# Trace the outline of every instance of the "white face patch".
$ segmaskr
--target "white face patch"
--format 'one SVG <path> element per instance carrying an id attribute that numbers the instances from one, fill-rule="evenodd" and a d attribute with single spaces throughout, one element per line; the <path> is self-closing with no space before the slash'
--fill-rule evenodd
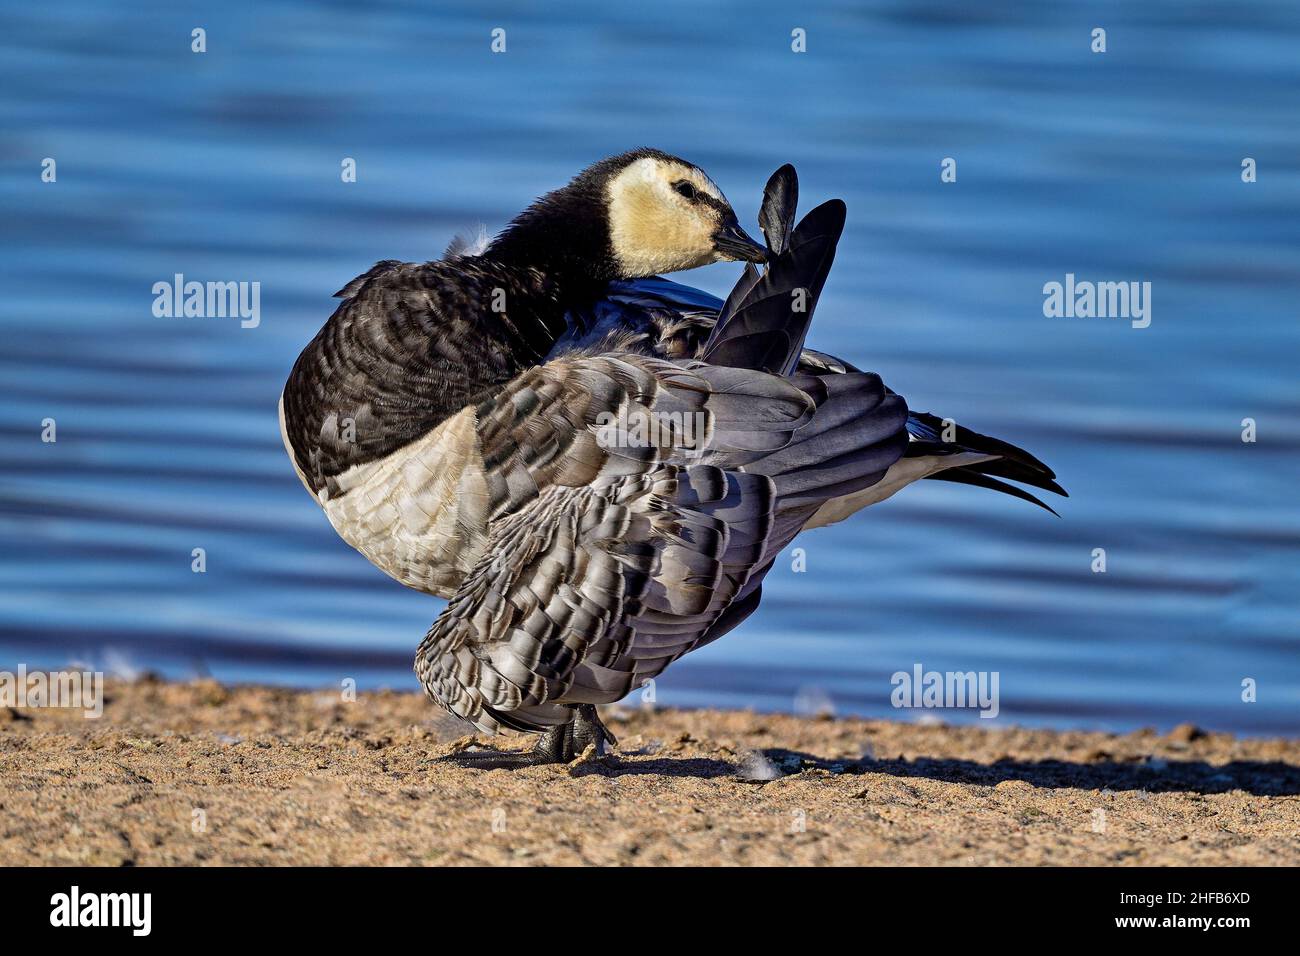
<path id="1" fill-rule="evenodd" d="M 637 278 L 698 267 L 725 258 L 715 250 L 713 236 L 729 206 L 721 191 L 704 172 L 691 165 L 652 157 L 645 157 L 630 164 L 611 180 L 608 186 L 609 217 L 613 252 L 623 278 Z M 691 200 L 677 191 L 673 186 L 684 181 L 700 195 L 714 201 Z"/>

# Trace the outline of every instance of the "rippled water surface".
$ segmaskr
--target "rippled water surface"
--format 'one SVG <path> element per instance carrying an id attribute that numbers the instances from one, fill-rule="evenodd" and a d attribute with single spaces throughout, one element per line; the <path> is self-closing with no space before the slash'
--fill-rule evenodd
<path id="1" fill-rule="evenodd" d="M 594 158 L 645 143 L 682 154 L 706 167 L 752 225 L 763 180 L 782 161 L 799 166 L 805 206 L 835 195 L 849 202 L 850 222 L 814 326 L 812 344 L 879 372 L 913 404 L 1024 445 L 1052 464 L 1071 493 L 1058 520 L 1021 502 L 962 486 L 927 481 L 845 524 L 805 536 L 806 572 L 778 561 L 761 611 L 733 635 L 673 666 L 656 689 L 660 704 L 797 709 L 828 696 L 840 712 L 890 715 L 890 674 L 913 668 L 999 672 L 1002 722 L 1119 728 L 1184 721 L 1250 733 L 1300 732 L 1300 420 L 1297 390 L 1300 174 L 1300 8 L 1292 3 L 1027 4 L 1009 14 L 977 4 L 659 5 L 440 5 L 92 3 L 9 5 L 0 18 L 0 193 L 4 217 L 0 431 L 0 667 L 93 661 L 108 667 L 315 685 L 341 680 L 414 688 L 410 658 L 442 603 L 396 586 L 340 541 L 296 480 L 278 438 L 275 402 L 293 358 L 333 309 L 332 292 L 380 258 L 432 259 L 457 230 L 501 223 Z M 1065 277 L 1152 282 L 1152 323 L 1043 317 L 1042 285 Z M 262 321 L 154 318 L 151 285 L 179 273 L 191 279 L 260 281 Z M 681 278 L 724 295 L 739 270 L 718 265 Z M 958 182 L 939 183 L 941 158 L 958 159 Z M 1092 27 L 1107 28 L 1108 53 L 1089 52 Z M 489 31 L 507 29 L 507 53 L 489 53 Z M 206 28 L 208 53 L 189 52 L 192 28 Z M 341 158 L 357 159 L 358 182 L 340 182 Z M 1242 157 L 1258 161 L 1258 183 L 1241 182 Z M 40 182 L 42 158 L 57 159 L 57 183 Z M 808 53 L 790 52 L 792 28 L 806 29 Z M 191 550 L 206 549 L 207 574 L 191 573 Z M 1258 681 L 1258 702 L 1242 703 L 1242 679 Z M 39 440 L 45 418 L 57 421 L 57 443 Z M 1257 422 L 1258 442 L 1241 441 L 1243 418 Z M 1107 572 L 1092 573 L 1095 548 L 1106 549 Z"/>

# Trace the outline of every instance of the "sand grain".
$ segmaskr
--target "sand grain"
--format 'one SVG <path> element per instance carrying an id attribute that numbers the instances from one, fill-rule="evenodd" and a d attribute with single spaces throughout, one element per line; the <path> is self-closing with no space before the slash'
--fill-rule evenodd
<path id="1" fill-rule="evenodd" d="M 63 710 L 0 711 L 0 864 L 1084 864 L 1299 864 L 1300 851 L 1300 741 L 1240 739 L 1184 727 L 1166 736 L 969 728 L 712 711 L 612 711 L 608 719 L 621 741 L 616 754 L 571 766 L 485 772 L 436 762 L 464 732 L 416 694 L 374 693 L 345 704 L 337 693 L 147 681 L 111 685 L 103 719 L 89 720 Z"/>

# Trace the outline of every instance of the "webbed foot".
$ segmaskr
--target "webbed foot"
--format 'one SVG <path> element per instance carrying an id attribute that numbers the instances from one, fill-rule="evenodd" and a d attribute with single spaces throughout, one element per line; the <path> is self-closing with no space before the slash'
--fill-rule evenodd
<path id="1" fill-rule="evenodd" d="M 594 746 L 597 755 L 603 755 L 609 747 L 617 746 L 616 738 L 601 721 L 594 705 L 577 705 L 574 719 L 569 723 L 553 727 L 542 734 L 533 748 L 526 751 L 506 751 L 491 749 L 463 751 L 438 758 L 439 762 L 450 762 L 465 767 L 484 770 L 501 769 L 513 769 L 550 764 L 566 764 L 572 762 L 590 746 Z"/>

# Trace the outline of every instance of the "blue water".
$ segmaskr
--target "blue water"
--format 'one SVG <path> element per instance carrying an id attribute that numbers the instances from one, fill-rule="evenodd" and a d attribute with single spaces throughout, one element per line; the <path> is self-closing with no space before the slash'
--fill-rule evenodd
<path id="1" fill-rule="evenodd" d="M 379 258 L 433 259 L 457 230 L 500 226 L 523 205 L 598 157 L 642 144 L 681 153 L 710 171 L 751 226 L 765 177 L 786 160 L 800 169 L 804 208 L 833 195 L 847 200 L 851 217 L 810 343 L 878 371 L 913 404 L 1024 445 L 1053 465 L 1072 494 L 1057 519 L 1021 502 L 966 487 L 928 481 L 842 525 L 805 536 L 806 572 L 778 561 L 761 611 L 736 633 L 673 666 L 656 688 L 659 704 L 798 709 L 827 696 L 839 712 L 916 717 L 890 708 L 891 673 L 912 668 L 999 672 L 1002 723 L 1116 728 L 1184 722 L 1249 733 L 1300 733 L 1300 404 L 1295 363 L 1300 352 L 1300 7 L 1293 3 L 1059 3 L 998 8 L 955 3 L 657 5 L 423 4 L 74 3 L 7 5 L 0 21 L 0 198 L 3 208 L 0 380 L 0 668 L 90 661 L 116 669 L 300 684 L 415 685 L 409 661 L 442 603 L 396 586 L 340 541 L 296 480 L 277 435 L 276 399 L 294 357 L 335 306 L 330 294 Z M 1152 282 L 1152 323 L 1044 317 L 1042 286 L 1065 277 Z M 261 282 L 261 320 L 154 318 L 151 286 L 178 273 L 192 279 Z M 726 264 L 679 277 L 724 295 L 739 270 Z M 491 28 L 506 28 L 507 53 L 489 52 Z M 942 158 L 958 160 L 957 183 L 940 183 Z M 1094 26 L 1107 29 L 1108 52 L 1089 52 Z M 208 53 L 190 52 L 192 28 L 206 28 Z M 358 182 L 340 182 L 342 158 L 357 159 Z M 807 53 L 790 52 L 792 28 L 807 30 Z M 40 182 L 42 158 L 57 159 L 57 182 Z M 1241 182 L 1242 157 L 1257 160 L 1258 182 Z M 206 549 L 207 573 L 191 573 L 191 550 Z M 44 418 L 57 421 L 57 443 L 40 441 Z M 1242 442 L 1242 419 L 1254 418 L 1259 440 Z M 1257 681 L 1257 702 L 1241 701 L 1244 678 Z M 1106 549 L 1107 572 L 1092 572 L 1095 548 Z M 940 719 L 979 722 L 970 712 L 947 710 Z"/>

